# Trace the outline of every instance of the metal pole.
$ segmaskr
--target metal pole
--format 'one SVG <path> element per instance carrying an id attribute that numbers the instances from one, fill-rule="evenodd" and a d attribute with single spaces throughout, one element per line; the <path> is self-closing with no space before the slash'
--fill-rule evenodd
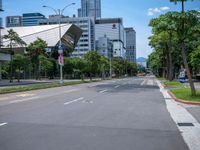
<path id="1" fill-rule="evenodd" d="M 51 7 L 45 5 L 42 7 L 46 7 L 51 9 L 57 14 L 55 15 L 59 15 L 58 18 L 59 16 L 58 20 L 59 28 L 59 44 L 58 46 L 59 48 L 58 47 L 59 59 L 61 59 L 60 57 L 62 57 L 63 60 L 63 54 L 62 44 L 61 37 L 62 39 L 61 34 L 61 15 L 63 15 L 64 10 L 68 7 L 72 5 L 74 5 L 77 3 L 72 3 L 68 5 L 63 8 L 62 10 L 60 9 L 57 10 Z M 63 65 L 64 64 L 60 64 L 60 83 L 63 83 Z M 62 63 L 64 63 L 64 61 L 62 60 Z"/>
<path id="2" fill-rule="evenodd" d="M 61 35 L 61 11 L 62 10 L 58 9 L 59 19 L 59 46 L 60 50 L 62 46 Z M 62 85 L 63 81 L 63 67 L 61 63 L 60 65 L 60 82 Z M 60 54 L 58 55 L 63 55 L 63 51 L 62 51 L 58 53 Z"/>
<path id="3" fill-rule="evenodd" d="M 110 50 L 110 79 L 112 79 L 112 50 Z"/>

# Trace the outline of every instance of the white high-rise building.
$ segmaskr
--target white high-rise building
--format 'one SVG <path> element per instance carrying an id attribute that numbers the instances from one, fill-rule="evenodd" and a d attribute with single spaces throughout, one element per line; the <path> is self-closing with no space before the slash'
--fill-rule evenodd
<path id="1" fill-rule="evenodd" d="M 120 57 L 125 58 L 126 50 L 126 39 L 125 32 L 123 24 L 122 18 L 103 18 L 105 19 L 100 19 L 96 20 L 95 25 L 95 39 L 98 40 L 100 38 L 105 36 L 105 35 L 112 41 L 113 45 L 113 57 Z"/>

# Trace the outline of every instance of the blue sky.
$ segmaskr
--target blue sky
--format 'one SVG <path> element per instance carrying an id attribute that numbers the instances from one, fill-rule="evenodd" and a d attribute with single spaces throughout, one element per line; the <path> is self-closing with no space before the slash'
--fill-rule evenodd
<path id="1" fill-rule="evenodd" d="M 151 53 L 151 49 L 148 45 L 148 38 L 151 34 L 151 29 L 147 26 L 151 18 L 159 17 L 157 16 L 168 11 L 181 11 L 181 5 L 179 4 L 175 5 L 174 3 L 170 3 L 169 0 L 102 0 L 102 17 L 119 17 L 123 18 L 125 28 L 126 27 L 134 27 L 137 33 L 137 57 L 142 57 L 140 56 L 147 57 Z M 0 15 L 4 17 L 11 15 L 22 15 L 22 13 L 39 12 L 47 16 L 54 13 L 49 10 L 42 7 L 43 5 L 47 5 L 56 8 L 62 8 L 66 5 L 75 1 L 76 5 L 70 7 L 66 10 L 64 14 L 70 16 L 77 13 L 77 9 L 80 8 L 80 0 L 3 0 L 3 7 L 5 11 Z M 186 2 L 186 9 L 188 10 L 193 9 L 200 10 L 200 0 L 197 0 L 193 2 Z"/>

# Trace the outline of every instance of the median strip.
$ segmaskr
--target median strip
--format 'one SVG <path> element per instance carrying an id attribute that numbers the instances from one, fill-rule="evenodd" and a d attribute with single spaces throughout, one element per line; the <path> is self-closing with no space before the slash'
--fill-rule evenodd
<path id="1" fill-rule="evenodd" d="M 84 97 L 80 97 L 80 98 L 74 100 L 64 103 L 64 105 L 68 105 L 72 103 L 80 101 L 84 99 Z"/>

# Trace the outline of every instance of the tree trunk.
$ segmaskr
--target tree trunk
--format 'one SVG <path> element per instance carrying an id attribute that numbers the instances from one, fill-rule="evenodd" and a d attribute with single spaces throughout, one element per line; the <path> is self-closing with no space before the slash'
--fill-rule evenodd
<path id="1" fill-rule="evenodd" d="M 13 55 L 11 54 L 10 68 L 10 83 L 14 82 L 13 81 Z"/>
<path id="2" fill-rule="evenodd" d="M 19 67 L 18 78 L 18 82 L 20 82 L 20 75 L 21 69 Z"/>
<path id="3" fill-rule="evenodd" d="M 185 50 L 186 49 L 183 41 L 181 44 L 181 51 L 184 64 L 188 78 L 191 89 L 192 96 L 196 96 L 196 92 L 194 84 L 192 78 L 188 64 Z"/>
<path id="4" fill-rule="evenodd" d="M 166 66 L 167 76 L 167 80 L 169 80 L 169 79 L 170 73 L 169 75 L 170 71 L 170 67 L 169 56 L 169 49 L 167 43 L 166 46 Z"/>
<path id="5" fill-rule="evenodd" d="M 172 57 L 172 52 L 171 54 L 172 50 L 172 35 L 170 32 L 169 36 L 169 40 L 168 53 L 169 57 L 168 55 L 169 61 L 169 80 L 172 81 L 173 79 L 173 70 Z"/>
<path id="6" fill-rule="evenodd" d="M 183 59 L 184 64 L 187 74 L 188 77 L 191 90 L 192 96 L 196 96 L 196 92 L 194 84 L 192 80 L 192 78 L 188 64 L 185 50 L 186 50 L 184 42 L 184 37 L 181 42 L 181 51 Z M 185 26 L 184 25 L 185 21 L 184 18 L 185 14 L 184 11 L 185 13 L 184 8 L 184 0 L 182 0 L 182 18 L 183 16 L 182 23 L 182 33 L 184 33 Z"/>

